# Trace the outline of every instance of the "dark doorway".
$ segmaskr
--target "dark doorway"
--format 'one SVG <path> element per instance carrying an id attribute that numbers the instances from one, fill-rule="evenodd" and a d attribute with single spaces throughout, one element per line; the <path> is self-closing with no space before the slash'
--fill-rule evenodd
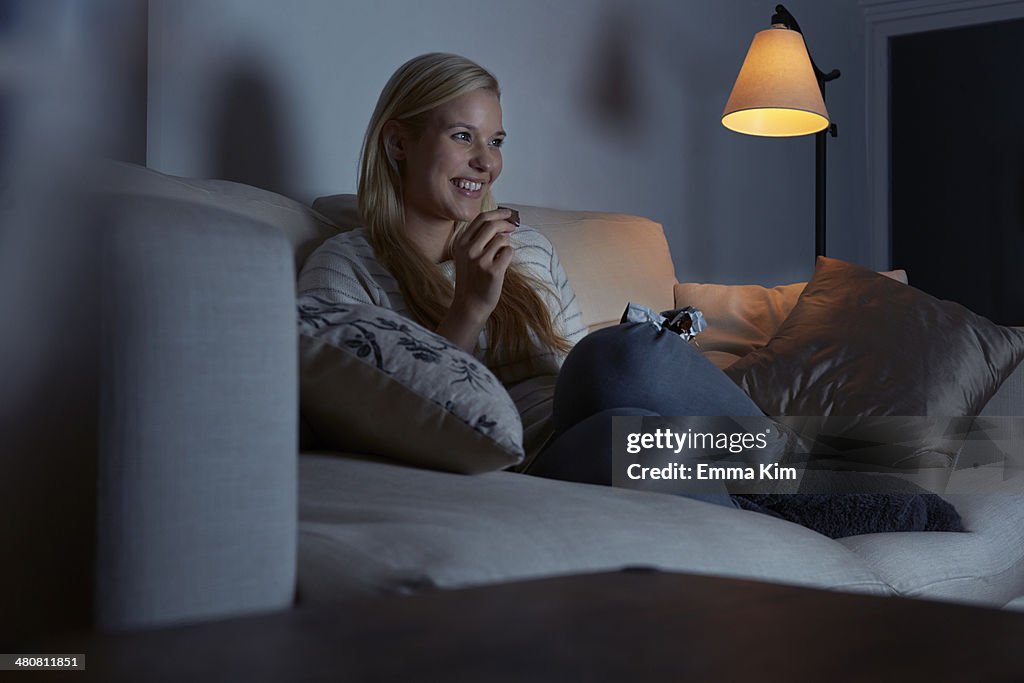
<path id="1" fill-rule="evenodd" d="M 954 300 L 1000 324 L 1024 326 L 1024 126 L 1020 125 L 1024 104 L 1021 70 L 1024 65 L 1024 19 L 895 37 L 890 44 L 891 233 L 893 266 L 907 269 L 911 284 L 939 298 Z"/>

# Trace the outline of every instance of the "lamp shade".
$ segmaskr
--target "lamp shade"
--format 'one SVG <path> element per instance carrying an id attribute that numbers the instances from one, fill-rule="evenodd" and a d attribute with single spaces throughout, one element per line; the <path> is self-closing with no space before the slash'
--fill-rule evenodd
<path id="1" fill-rule="evenodd" d="M 722 115 L 723 126 L 744 134 L 775 137 L 799 136 L 818 132 L 828 127 L 829 117 L 802 35 L 777 23 L 771 28 L 758 32 L 754 37 Z"/>

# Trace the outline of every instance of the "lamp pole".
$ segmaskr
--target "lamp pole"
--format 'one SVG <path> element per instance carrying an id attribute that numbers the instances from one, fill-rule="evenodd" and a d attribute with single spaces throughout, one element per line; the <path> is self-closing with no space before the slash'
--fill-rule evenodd
<path id="1" fill-rule="evenodd" d="M 815 256 L 826 254 L 826 146 L 828 136 L 837 137 L 837 124 L 831 123 L 826 129 L 816 133 L 815 158 Z M 780 24 L 803 35 L 798 23 L 794 17 L 783 5 L 778 4 L 771 20 L 773 24 Z M 825 98 L 825 83 L 839 78 L 841 74 L 837 68 L 827 73 L 823 72 L 814 61 L 808 48 L 808 55 L 824 102 Z"/>

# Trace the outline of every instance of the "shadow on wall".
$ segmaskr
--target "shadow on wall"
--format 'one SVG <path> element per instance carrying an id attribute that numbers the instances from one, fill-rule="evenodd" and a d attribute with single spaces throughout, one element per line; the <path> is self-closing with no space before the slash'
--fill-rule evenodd
<path id="1" fill-rule="evenodd" d="M 659 173 L 668 170 L 659 164 L 683 162 L 686 168 L 674 168 L 671 172 L 681 185 L 663 193 L 663 201 L 676 204 L 675 211 L 662 217 L 669 244 L 676 253 L 699 252 L 705 269 L 720 270 L 727 266 L 732 247 L 728 240 L 720 239 L 715 231 L 696 231 L 692 226 L 715 226 L 720 220 L 713 184 L 717 175 L 718 156 L 713 148 L 713 131 L 693 127 L 716 124 L 718 83 L 708 69 L 708 54 L 715 54 L 714 37 L 710 32 L 699 30 L 700 23 L 691 19 L 692 9 L 685 4 L 655 6 L 639 16 L 631 5 L 620 1 L 608 5 L 600 21 L 588 72 L 584 76 L 586 86 L 583 110 L 592 114 L 593 122 L 607 134 L 622 139 L 639 137 L 642 141 L 665 117 L 665 113 L 651 110 L 647 105 L 652 97 L 661 98 L 660 93 L 648 93 L 645 88 L 678 90 L 684 109 L 677 113 L 678 127 L 658 133 L 664 142 L 657 145 L 650 182 L 658 182 Z"/>
<path id="2" fill-rule="evenodd" d="M 658 207 L 677 269 L 687 277 L 735 282 L 781 283 L 806 279 L 808 260 L 803 260 L 806 241 L 792 228 L 813 210 L 813 198 L 793 174 L 809 168 L 813 157 L 799 158 L 807 146 L 765 138 L 751 139 L 725 130 L 719 119 L 753 34 L 747 29 L 761 26 L 742 3 L 647 3 L 642 13 L 622 0 L 608 0 L 598 21 L 586 69 L 581 74 L 585 87 L 580 96 L 587 123 L 609 137 L 626 142 L 624 154 L 643 177 L 629 179 L 637 211 L 646 214 L 644 201 Z M 806 198 L 806 204 L 793 203 L 793 197 Z"/>
<path id="3" fill-rule="evenodd" d="M 224 80 L 220 105 L 216 110 L 212 138 L 217 146 L 212 168 L 216 177 L 247 184 L 292 197 L 294 164 L 288 150 L 289 138 L 286 117 L 283 111 L 281 95 L 276 91 L 266 71 L 251 63 L 238 63 L 229 71 Z"/>
<path id="4" fill-rule="evenodd" d="M 588 60 L 592 71 L 586 75 L 586 105 L 584 110 L 593 114 L 596 122 L 610 134 L 625 135 L 642 122 L 641 99 L 637 91 L 636 65 L 631 53 L 638 32 L 627 7 L 621 6 L 610 11 L 605 17 L 598 38 L 594 41 L 595 51 L 592 59 Z"/>

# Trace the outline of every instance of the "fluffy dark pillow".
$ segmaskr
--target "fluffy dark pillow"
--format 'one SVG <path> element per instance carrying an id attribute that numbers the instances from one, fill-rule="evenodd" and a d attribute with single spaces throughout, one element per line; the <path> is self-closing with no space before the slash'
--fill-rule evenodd
<path id="1" fill-rule="evenodd" d="M 861 267 L 819 256 L 815 273 L 788 318 L 766 346 L 745 356 L 725 371 L 770 416 L 842 416 L 816 425 L 824 437 L 818 441 L 838 451 L 875 454 L 865 459 L 898 467 L 951 464 L 970 425 L 956 419 L 977 415 L 1024 356 L 1024 332 L 999 326 L 955 303 L 942 300 Z"/>

